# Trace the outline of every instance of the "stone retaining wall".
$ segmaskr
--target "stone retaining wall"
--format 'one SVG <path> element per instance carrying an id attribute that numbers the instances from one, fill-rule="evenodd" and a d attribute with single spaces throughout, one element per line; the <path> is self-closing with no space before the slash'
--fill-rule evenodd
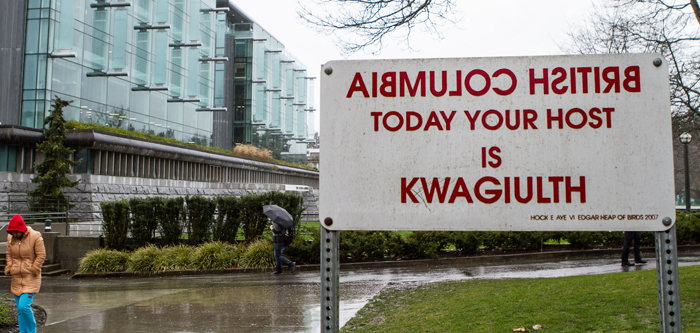
<path id="1" fill-rule="evenodd" d="M 159 196 L 167 198 L 200 195 L 207 197 L 212 197 L 220 195 L 233 195 L 238 197 L 253 193 L 259 194 L 271 191 L 285 191 L 285 185 L 277 184 L 221 183 L 195 182 L 189 181 L 125 177 L 86 175 L 73 175 L 69 178 L 80 180 L 80 184 L 73 188 L 66 188 L 65 191 L 71 202 L 77 206 L 69 211 L 69 218 L 81 221 L 101 220 L 100 203 L 109 201 L 126 200 L 136 197 L 146 197 Z M 31 175 L 16 173 L 0 172 L 0 212 L 12 212 L 29 211 L 26 202 L 26 191 L 36 188 L 37 184 L 31 183 Z M 312 189 L 308 192 L 300 192 L 304 197 L 304 203 L 307 208 L 307 212 L 318 212 L 318 206 L 317 199 L 318 189 Z M 7 222 L 0 214 L 0 222 Z"/>

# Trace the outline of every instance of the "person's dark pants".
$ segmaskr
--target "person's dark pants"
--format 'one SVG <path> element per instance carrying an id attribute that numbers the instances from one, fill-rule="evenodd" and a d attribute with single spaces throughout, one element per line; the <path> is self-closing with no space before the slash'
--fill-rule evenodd
<path id="1" fill-rule="evenodd" d="M 629 249 L 633 242 L 633 249 L 634 253 L 635 261 L 641 261 L 640 246 L 641 238 L 638 232 L 625 232 L 625 239 L 622 252 L 622 262 L 625 263 L 629 262 Z"/>
<path id="2" fill-rule="evenodd" d="M 282 264 L 289 266 L 291 266 L 292 262 L 286 258 L 282 256 L 282 254 L 286 246 L 282 244 L 274 244 L 274 256 L 276 263 L 276 272 L 282 272 Z"/>

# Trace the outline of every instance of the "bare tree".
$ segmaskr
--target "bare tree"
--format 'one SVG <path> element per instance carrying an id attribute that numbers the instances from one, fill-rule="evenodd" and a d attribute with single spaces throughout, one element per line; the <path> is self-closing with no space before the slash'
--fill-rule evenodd
<path id="1" fill-rule="evenodd" d="M 684 5 L 668 4 L 661 0 L 628 0 L 605 6 L 598 6 L 586 26 L 569 34 L 571 42 L 561 48 L 566 52 L 588 54 L 650 52 L 659 53 L 667 59 L 669 64 L 670 99 L 674 141 L 674 157 L 676 168 L 676 190 L 683 192 L 683 148 L 677 139 L 682 132 L 690 132 L 695 139 L 700 139 L 700 64 L 697 59 L 700 55 L 700 27 L 696 12 L 688 9 L 697 7 L 696 0 Z M 700 158 L 692 162 L 693 192 L 697 192 L 697 185 L 700 178 Z M 691 150 L 698 151 L 700 140 L 693 140 Z M 693 196 L 698 198 L 698 192 Z"/>
<path id="2" fill-rule="evenodd" d="M 685 11 L 689 7 L 691 8 L 695 17 L 696 21 L 700 24 L 700 7 L 697 0 L 680 1 L 682 3 L 677 3 L 673 0 L 671 2 L 663 0 L 626 0 L 622 2 L 622 6 L 626 6 L 626 7 L 643 4 L 650 4 L 657 5 L 658 10 L 677 11 Z"/>
<path id="3" fill-rule="evenodd" d="M 362 50 L 375 54 L 381 50 L 383 39 L 390 35 L 402 34 L 408 45 L 409 37 L 414 29 L 421 27 L 439 37 L 441 36 L 441 28 L 444 23 L 455 23 L 454 0 L 312 0 L 311 4 L 298 2 L 299 6 L 298 14 L 300 18 L 324 32 L 328 32 L 335 35 L 339 46 L 346 55 Z M 338 34 L 339 30 L 350 34 Z M 351 34 L 356 35 L 354 39 Z"/>
<path id="4" fill-rule="evenodd" d="M 649 1 L 645 2 L 632 2 L 605 7 L 597 7 L 587 26 L 570 33 L 571 42 L 561 48 L 566 52 L 586 54 L 652 52 L 662 54 L 669 61 L 669 77 L 671 88 L 671 112 L 674 118 L 674 135 L 678 135 L 683 131 L 697 132 L 700 128 L 700 65 L 697 60 L 700 55 L 700 31 L 691 12 L 679 10 L 670 10 L 663 4 Z"/>

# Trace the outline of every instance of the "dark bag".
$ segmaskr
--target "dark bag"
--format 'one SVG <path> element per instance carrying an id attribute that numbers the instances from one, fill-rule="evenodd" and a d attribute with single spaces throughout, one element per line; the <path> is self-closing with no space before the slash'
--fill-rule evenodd
<path id="1" fill-rule="evenodd" d="M 284 244 L 285 246 L 289 246 L 293 241 L 295 236 L 294 233 L 294 228 L 286 228 L 283 233 L 284 240 Z"/>

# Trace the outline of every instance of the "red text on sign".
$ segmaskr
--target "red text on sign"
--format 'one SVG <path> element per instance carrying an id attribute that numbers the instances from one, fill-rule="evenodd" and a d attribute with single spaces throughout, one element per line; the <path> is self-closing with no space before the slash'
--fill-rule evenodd
<path id="1" fill-rule="evenodd" d="M 577 186 L 572 181 L 572 177 L 555 176 L 547 177 L 504 177 L 502 181 L 494 177 L 487 176 L 477 180 L 472 186 L 468 186 L 464 179 L 459 176 L 453 184 L 451 177 L 445 177 L 442 184 L 438 178 L 433 178 L 429 186 L 426 177 L 416 177 L 409 179 L 402 176 L 400 189 L 401 197 L 401 203 L 420 203 L 416 195 L 423 197 L 426 203 L 432 203 L 436 196 L 439 203 L 455 203 L 459 198 L 463 198 L 468 203 L 474 203 L 474 197 L 479 203 L 492 204 L 500 200 L 507 204 L 514 202 L 525 204 L 533 200 L 540 204 L 561 203 L 562 193 L 566 203 L 573 203 L 574 192 L 578 194 L 579 203 L 586 203 L 586 196 L 585 177 L 580 175 Z M 419 181 L 423 191 L 413 189 Z M 547 187 L 551 188 L 551 197 L 546 195 Z"/>
<path id="2" fill-rule="evenodd" d="M 414 97 L 418 95 L 425 97 L 429 91 L 432 96 L 440 97 L 446 94 L 450 96 L 463 96 L 463 89 L 472 96 L 481 96 L 490 91 L 502 96 L 509 95 L 514 92 L 517 85 L 517 79 L 514 73 L 508 69 L 500 69 L 490 74 L 482 69 L 474 69 L 468 72 L 457 70 L 453 74 L 446 71 L 439 72 L 431 71 L 426 76 L 426 71 L 419 71 L 415 77 L 409 77 L 408 72 L 386 72 L 382 73 L 372 72 L 369 78 L 365 78 L 360 72 L 355 73 L 345 98 L 352 98 L 355 92 L 366 98 L 373 97 L 402 97 L 409 96 Z M 425 89 L 428 84 L 429 89 Z"/>
<path id="3" fill-rule="evenodd" d="M 451 129 L 451 123 L 457 111 L 453 111 L 448 115 L 443 111 L 439 111 L 439 118 L 437 112 L 432 111 L 425 121 L 425 125 L 423 127 L 423 116 L 417 112 L 411 111 L 407 111 L 404 115 L 396 111 L 390 111 L 385 114 L 382 112 L 372 112 L 369 114 L 373 117 L 374 123 L 374 132 L 379 131 L 380 123 L 386 130 L 394 132 L 403 128 L 405 123 L 405 129 L 408 131 L 414 131 L 420 129 L 422 126 L 424 131 L 428 131 L 432 126 L 441 131 Z"/>
<path id="4" fill-rule="evenodd" d="M 590 90 L 590 86 L 592 83 L 594 93 L 607 93 L 613 92 L 618 93 L 623 89 L 628 92 L 641 92 L 640 75 L 640 70 L 639 66 L 631 66 L 624 68 L 621 73 L 620 67 L 614 66 L 601 68 L 599 67 L 572 67 L 567 70 L 561 67 L 556 67 L 550 72 L 548 68 L 544 68 L 539 70 L 529 69 L 529 89 L 530 95 L 535 95 L 537 91 L 541 91 L 546 95 L 550 93 L 550 90 L 556 94 L 577 93 L 577 81 L 580 81 L 581 91 L 584 94 L 588 94 Z M 536 89 L 539 85 L 540 89 Z"/>

